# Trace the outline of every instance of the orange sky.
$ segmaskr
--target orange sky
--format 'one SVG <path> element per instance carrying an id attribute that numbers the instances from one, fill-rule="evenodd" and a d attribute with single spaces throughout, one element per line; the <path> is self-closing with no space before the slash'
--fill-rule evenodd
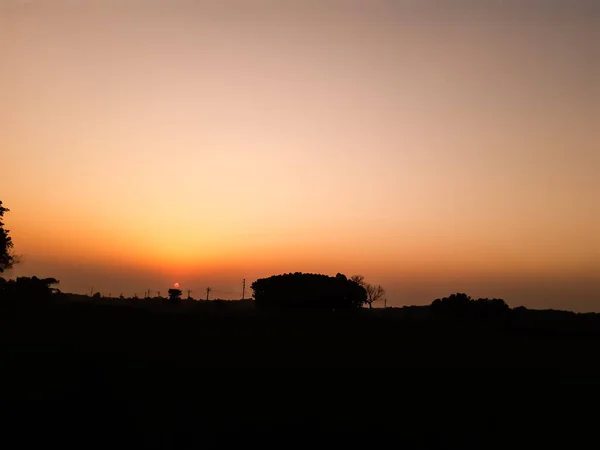
<path id="1" fill-rule="evenodd" d="M 65 291 L 140 294 L 147 289 L 166 291 L 175 280 L 198 294 L 209 284 L 217 297 L 240 298 L 241 281 L 288 271 L 359 274 L 388 288 L 389 305 L 421 304 L 456 291 L 505 298 L 512 305 L 600 311 L 600 132 L 600 9 L 593 1 L 495 2 L 451 9 L 438 2 L 340 1 L 72 1 L 0 0 L 0 147 L 2 154 L 0 198 L 11 211 L 5 218 L 22 262 L 8 276 L 39 274 L 59 278 Z"/>

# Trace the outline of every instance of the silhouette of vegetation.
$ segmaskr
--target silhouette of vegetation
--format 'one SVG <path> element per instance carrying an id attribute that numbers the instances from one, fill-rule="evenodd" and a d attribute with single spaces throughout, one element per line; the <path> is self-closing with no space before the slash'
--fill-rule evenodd
<path id="1" fill-rule="evenodd" d="M 176 302 L 180 301 L 183 293 L 182 290 L 173 288 L 168 290 L 169 297 L 169 301 L 172 302 Z"/>
<path id="2" fill-rule="evenodd" d="M 2 273 L 6 270 L 12 268 L 15 261 L 15 258 L 12 250 L 13 248 L 13 243 L 11 238 L 9 235 L 9 231 L 4 228 L 3 218 L 4 214 L 10 210 L 2 206 L 2 201 L 0 201 L 0 273 Z"/>
<path id="3" fill-rule="evenodd" d="M 507 316 L 510 311 L 509 306 L 501 299 L 496 299 L 480 298 L 476 300 L 464 293 L 456 293 L 446 297 L 434 300 L 431 305 L 432 311 L 435 315 L 458 318 L 497 318 Z"/>
<path id="4" fill-rule="evenodd" d="M 359 285 L 364 287 L 365 283 L 365 280 L 363 275 L 357 274 L 359 275 L 354 275 L 350 277 L 350 280 Z"/>
<path id="5" fill-rule="evenodd" d="M 384 299 L 385 294 L 385 290 L 381 285 L 377 285 L 371 284 L 366 282 L 363 275 L 355 275 L 350 278 L 350 280 L 365 288 L 366 294 L 366 298 L 365 303 L 368 304 L 370 309 L 372 309 L 372 305 L 376 302 Z"/>
<path id="6" fill-rule="evenodd" d="M 52 286 L 60 282 L 53 278 L 39 278 L 34 276 L 32 277 L 19 277 L 15 280 L 6 280 L 0 277 L 0 297 L 4 307 L 10 306 L 15 307 L 31 307 L 48 306 L 56 295 L 60 294 L 60 291 Z"/>
<path id="7" fill-rule="evenodd" d="M 339 273 L 334 277 L 317 274 L 297 273 L 272 276 L 268 278 L 256 280 L 251 286 L 257 308 L 268 309 L 321 310 L 344 310 L 360 308 L 367 300 L 365 288 Z"/>
<path id="8" fill-rule="evenodd" d="M 384 299 L 385 291 L 381 285 L 377 285 L 367 284 L 365 288 L 367 294 L 367 298 L 366 302 L 367 302 L 371 309 L 373 303 Z"/>

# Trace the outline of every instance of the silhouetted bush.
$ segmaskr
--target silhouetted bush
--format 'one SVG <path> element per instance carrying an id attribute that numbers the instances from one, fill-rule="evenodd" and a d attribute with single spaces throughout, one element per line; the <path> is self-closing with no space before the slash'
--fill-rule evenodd
<path id="1" fill-rule="evenodd" d="M 171 288 L 173 289 L 169 289 L 168 293 L 169 295 L 169 302 L 174 303 L 178 303 L 181 299 L 182 295 L 182 291 L 183 290 Z"/>
<path id="2" fill-rule="evenodd" d="M 475 316 L 476 315 L 481 318 L 485 318 L 504 317 L 510 312 L 510 308 L 503 299 L 498 299 L 494 298 L 490 299 L 486 298 L 480 298 L 476 300 L 473 303 Z"/>
<path id="3" fill-rule="evenodd" d="M 19 277 L 15 280 L 8 280 L 1 279 L 0 286 L 0 298 L 5 304 L 4 306 L 20 304 L 22 306 L 42 306 L 50 304 L 54 295 L 58 290 L 51 287 L 51 286 L 60 282 L 53 278 L 47 278 L 41 279 L 35 276 L 33 277 Z"/>
<path id="4" fill-rule="evenodd" d="M 457 318 L 494 318 L 505 317 L 510 311 L 509 306 L 501 299 L 495 299 L 481 298 L 476 300 L 464 293 L 457 293 L 444 298 L 434 300 L 431 305 L 433 315 Z"/>
<path id="5" fill-rule="evenodd" d="M 302 310 L 344 310 L 360 308 L 366 301 L 366 292 L 364 288 L 341 273 L 333 277 L 317 274 L 306 274 L 297 272 L 293 274 L 278 275 L 255 281 L 251 286 L 256 303 L 256 307 L 260 309 L 272 309 L 276 308 Z"/>
<path id="6" fill-rule="evenodd" d="M 9 235 L 9 230 L 4 229 L 4 224 L 2 220 L 4 213 L 10 210 L 2 206 L 2 201 L 0 201 L 0 273 L 3 273 L 6 269 L 10 269 L 15 261 L 14 256 L 12 252 L 13 244 L 10 236 Z"/>

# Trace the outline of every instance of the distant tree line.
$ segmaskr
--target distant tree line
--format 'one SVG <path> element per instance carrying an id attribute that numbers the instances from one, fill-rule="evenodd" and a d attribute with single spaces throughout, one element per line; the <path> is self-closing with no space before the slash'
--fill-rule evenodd
<path id="1" fill-rule="evenodd" d="M 484 298 L 474 299 L 464 293 L 457 293 L 444 298 L 434 300 L 431 305 L 433 315 L 457 318 L 484 318 L 501 317 L 507 315 L 511 310 L 504 300 L 493 298 Z"/>
<path id="2" fill-rule="evenodd" d="M 34 276 L 32 277 L 19 277 L 15 280 L 6 280 L 0 277 L 0 298 L 5 304 L 18 301 L 21 302 L 25 301 L 28 305 L 44 305 L 49 303 L 54 295 L 61 292 L 52 286 L 60 282 L 54 278 L 39 278 Z"/>

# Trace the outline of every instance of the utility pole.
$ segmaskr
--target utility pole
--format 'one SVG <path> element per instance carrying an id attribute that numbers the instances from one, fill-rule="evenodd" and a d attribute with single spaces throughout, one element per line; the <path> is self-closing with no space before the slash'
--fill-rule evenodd
<path id="1" fill-rule="evenodd" d="M 187 299 L 189 300 L 191 299 L 191 295 L 190 295 L 192 291 L 189 289 L 187 291 Z"/>
<path id="2" fill-rule="evenodd" d="M 243 281 L 243 285 L 242 300 L 246 299 L 245 298 L 245 289 L 246 281 L 244 277 Z"/>
<path id="3" fill-rule="evenodd" d="M 90 292 L 90 297 L 93 296 L 93 289 L 94 289 L 92 285 Z"/>
<path id="4" fill-rule="evenodd" d="M 206 288 L 207 295 L 206 299 L 208 302 L 209 298 L 209 294 L 212 289 L 209 287 Z"/>
<path id="5" fill-rule="evenodd" d="M 157 297 L 160 298 L 160 291 L 157 291 Z"/>

